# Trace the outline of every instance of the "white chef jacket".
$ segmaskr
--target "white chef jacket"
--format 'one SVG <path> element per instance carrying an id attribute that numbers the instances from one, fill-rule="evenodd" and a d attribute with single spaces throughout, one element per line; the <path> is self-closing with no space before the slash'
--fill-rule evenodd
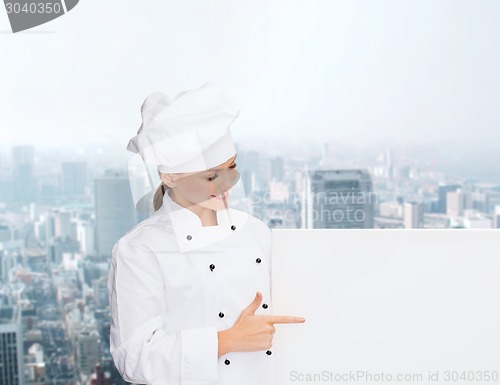
<path id="1" fill-rule="evenodd" d="M 200 218 L 196 214 L 174 202 L 166 191 L 164 195 L 162 207 L 152 215 L 132 228 L 113 246 L 108 281 L 108 290 L 111 315 L 110 334 L 110 351 L 116 367 L 124 379 L 130 382 L 152 385 L 275 385 L 272 350 L 230 352 L 218 357 L 218 331 L 230 328 L 245 307 L 249 305 L 259 290 L 264 298 L 254 314 L 272 315 L 271 290 L 271 232 L 265 223 L 245 212 L 230 208 L 216 212 L 218 226 L 202 226 Z"/>

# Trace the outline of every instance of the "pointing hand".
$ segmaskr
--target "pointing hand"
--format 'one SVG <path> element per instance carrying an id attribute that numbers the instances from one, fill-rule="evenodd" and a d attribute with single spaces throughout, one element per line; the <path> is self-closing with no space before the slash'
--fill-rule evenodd
<path id="1" fill-rule="evenodd" d="M 231 351 L 254 351 L 268 349 L 272 348 L 272 340 L 275 329 L 274 324 L 295 323 L 301 323 L 306 322 L 304 318 L 293 316 L 265 315 L 256 315 L 254 314 L 261 304 L 262 300 L 262 294 L 258 292 L 253 300 L 247 307 L 243 309 L 231 328 L 218 332 L 219 338 L 219 356 L 227 353 Z"/>

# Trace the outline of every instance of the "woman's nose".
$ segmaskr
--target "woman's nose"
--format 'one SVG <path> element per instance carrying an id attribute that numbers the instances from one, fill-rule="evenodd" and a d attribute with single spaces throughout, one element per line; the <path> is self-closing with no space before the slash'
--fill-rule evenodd
<path id="1" fill-rule="evenodd" d="M 233 187 L 238 181 L 240 177 L 240 173 L 234 169 L 232 173 L 222 173 L 222 175 L 220 175 L 220 183 L 215 187 L 216 192 L 213 194 L 217 195 L 221 194 Z"/>

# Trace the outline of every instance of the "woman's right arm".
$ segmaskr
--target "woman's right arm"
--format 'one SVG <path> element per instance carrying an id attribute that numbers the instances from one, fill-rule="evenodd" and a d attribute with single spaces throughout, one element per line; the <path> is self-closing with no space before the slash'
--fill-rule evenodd
<path id="1" fill-rule="evenodd" d="M 212 326 L 185 329 L 172 333 L 167 333 L 165 329 L 167 318 L 164 294 L 164 283 L 155 255 L 147 249 L 128 244 L 125 239 L 121 239 L 113 246 L 108 283 L 108 292 L 111 315 L 110 334 L 110 352 L 116 367 L 125 380 L 136 383 L 173 385 L 182 383 L 188 385 L 217 385 L 217 374 L 219 349 L 218 330 Z"/>

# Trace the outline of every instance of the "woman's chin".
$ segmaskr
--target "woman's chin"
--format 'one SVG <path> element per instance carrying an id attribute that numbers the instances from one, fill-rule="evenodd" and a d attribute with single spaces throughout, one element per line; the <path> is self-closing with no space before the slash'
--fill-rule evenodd
<path id="1" fill-rule="evenodd" d="M 211 198 L 201 203 L 200 205 L 204 207 L 219 211 L 225 209 L 226 207 L 224 200 L 215 198 Z M 225 201 L 228 202 L 227 198 Z"/>
<path id="2" fill-rule="evenodd" d="M 214 199 L 212 199 L 208 202 L 210 202 L 210 206 L 215 210 L 222 210 L 226 208 L 225 202 L 221 200 L 219 201 L 215 201 L 214 203 Z"/>

